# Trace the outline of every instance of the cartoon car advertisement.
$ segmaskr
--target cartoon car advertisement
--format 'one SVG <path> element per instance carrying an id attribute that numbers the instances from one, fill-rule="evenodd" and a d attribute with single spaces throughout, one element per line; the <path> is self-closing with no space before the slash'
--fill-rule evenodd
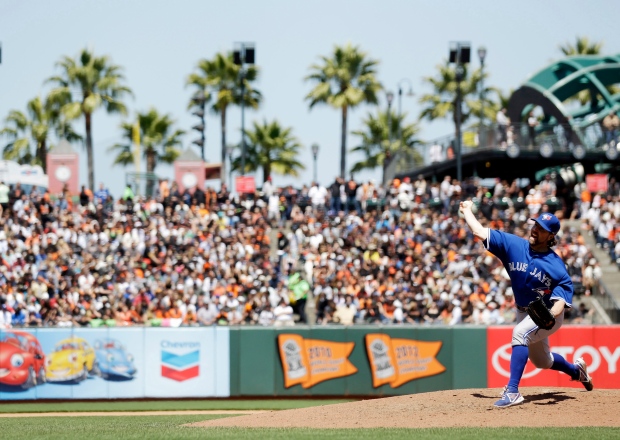
<path id="1" fill-rule="evenodd" d="M 123 345 L 119 341 L 112 339 L 95 341 L 95 366 L 96 374 L 106 380 L 132 380 L 137 371 L 134 362 L 134 358 L 132 354 L 128 353 Z"/>
<path id="2" fill-rule="evenodd" d="M 178 329 L 134 327 L 130 328 L 46 328 L 0 329 L 0 400 L 69 399 L 105 399 L 157 397 L 226 397 L 230 396 L 229 365 L 229 345 L 228 328 L 204 328 Z"/>
<path id="3" fill-rule="evenodd" d="M 46 379 L 45 360 L 45 355 L 39 342 L 34 336 L 29 333 L 22 331 L 5 331 L 0 338 L 0 384 L 20 387 L 25 391 L 39 384 L 44 383 Z"/>
<path id="4" fill-rule="evenodd" d="M 71 381 L 80 382 L 87 379 L 89 374 L 95 372 L 95 353 L 93 349 L 86 340 L 76 337 L 66 339 L 62 340 L 56 344 L 53 352 L 49 354 L 46 364 L 47 366 L 47 380 L 50 382 L 60 382 Z"/>

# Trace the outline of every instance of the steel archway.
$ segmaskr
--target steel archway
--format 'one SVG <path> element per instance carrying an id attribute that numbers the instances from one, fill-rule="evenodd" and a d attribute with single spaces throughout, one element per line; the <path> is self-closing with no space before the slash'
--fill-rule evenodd
<path id="1" fill-rule="evenodd" d="M 612 95 L 606 87 L 620 83 L 620 55 L 612 56 L 590 56 L 583 55 L 568 57 L 563 60 L 555 62 L 534 74 L 519 89 L 514 92 L 509 101 L 507 111 L 509 118 L 514 122 L 521 122 L 530 110 L 536 106 L 540 106 L 544 113 L 543 124 L 564 124 L 571 129 L 572 139 L 578 142 L 578 134 L 587 127 L 602 120 L 609 112 L 620 110 L 620 94 Z M 589 90 L 592 98 L 589 103 L 576 109 L 568 109 L 564 103 L 567 99 L 574 96 L 584 90 Z"/>

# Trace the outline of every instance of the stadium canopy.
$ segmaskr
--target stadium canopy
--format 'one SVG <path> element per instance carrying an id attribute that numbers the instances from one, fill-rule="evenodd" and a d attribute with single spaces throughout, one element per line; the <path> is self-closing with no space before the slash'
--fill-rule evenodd
<path id="1" fill-rule="evenodd" d="M 609 90 L 609 86 L 620 83 L 620 56 L 577 55 L 569 57 L 551 64 L 533 75 L 518 89 L 512 94 L 507 107 L 508 117 L 514 122 L 523 122 L 531 110 L 538 106 L 542 108 L 544 115 L 542 122 L 546 124 L 565 124 L 575 132 L 579 133 L 587 127 L 600 121 L 613 110 L 620 111 L 620 92 L 613 95 Z M 573 97 L 583 90 L 588 90 L 590 99 L 585 105 L 574 105 L 574 101 L 568 104 L 566 100 Z"/>

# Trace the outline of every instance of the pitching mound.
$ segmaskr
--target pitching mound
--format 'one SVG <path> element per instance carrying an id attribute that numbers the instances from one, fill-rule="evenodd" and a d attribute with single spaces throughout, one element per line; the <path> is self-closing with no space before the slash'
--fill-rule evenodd
<path id="1" fill-rule="evenodd" d="M 187 426 L 202 427 L 257 427 L 360 428 L 379 428 L 480 427 L 545 427 L 620 426 L 620 390 L 596 390 L 589 392 L 572 388 L 557 389 L 537 388 L 522 388 L 525 402 L 520 405 L 502 409 L 494 408 L 493 404 L 499 397 L 502 389 L 474 389 L 445 391 L 393 397 L 283 411 L 272 411 L 260 414 L 241 416 L 195 423 Z"/>

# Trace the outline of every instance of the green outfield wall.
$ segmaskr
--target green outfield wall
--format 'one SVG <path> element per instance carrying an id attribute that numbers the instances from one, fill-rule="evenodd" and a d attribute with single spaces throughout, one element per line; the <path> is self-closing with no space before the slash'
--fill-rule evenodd
<path id="1" fill-rule="evenodd" d="M 230 396 L 321 396 L 372 395 L 377 396 L 407 394 L 450 389 L 483 388 L 487 386 L 487 329 L 468 326 L 434 328 L 383 326 L 327 327 L 296 327 L 287 328 L 230 328 Z"/>
<path id="2" fill-rule="evenodd" d="M 244 396 L 388 396 L 456 389 L 501 388 L 507 383 L 510 373 L 512 326 L 394 326 L 297 326 L 286 328 L 229 327 L 225 326 L 170 328 L 165 327 L 0 329 L 0 400 L 163 398 L 220 398 Z M 565 357 L 569 363 L 583 357 L 597 389 L 618 389 L 620 385 L 620 326 L 567 325 L 549 337 L 550 350 Z M 540 370 L 528 362 L 520 386 L 545 386 L 582 388 L 582 384 L 555 370 Z"/>

